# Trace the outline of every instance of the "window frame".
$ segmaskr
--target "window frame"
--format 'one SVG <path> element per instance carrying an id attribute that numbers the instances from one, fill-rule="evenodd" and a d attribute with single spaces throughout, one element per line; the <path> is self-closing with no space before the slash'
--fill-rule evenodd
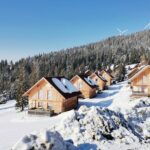
<path id="1" fill-rule="evenodd" d="M 47 100 L 52 100 L 52 93 L 51 90 L 49 90 L 47 91 Z M 51 96 L 49 97 L 49 96 Z M 49 92 L 50 92 L 50 93 Z M 49 94 L 50 94 L 50 95 Z"/>

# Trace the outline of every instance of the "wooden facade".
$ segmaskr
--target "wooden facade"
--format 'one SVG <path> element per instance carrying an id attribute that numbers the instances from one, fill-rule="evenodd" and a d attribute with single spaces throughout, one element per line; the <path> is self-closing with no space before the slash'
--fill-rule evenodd
<path id="1" fill-rule="evenodd" d="M 106 86 L 107 81 L 101 76 L 96 72 L 95 72 L 90 75 L 90 76 L 92 80 L 93 80 L 97 83 L 98 87 L 98 89 L 102 91 L 103 90 L 107 87 Z"/>
<path id="2" fill-rule="evenodd" d="M 113 77 L 112 76 L 112 75 L 105 70 L 102 70 L 100 73 L 101 76 L 107 80 L 107 81 L 106 85 L 109 86 L 112 84 Z"/>
<path id="3" fill-rule="evenodd" d="M 51 77 L 47 78 L 43 78 L 39 81 L 24 94 L 23 96 L 27 96 L 29 101 L 29 109 L 34 109 L 32 108 L 47 110 L 52 110 L 56 113 L 60 113 L 65 111 L 70 110 L 76 107 L 77 107 L 78 101 L 78 97 L 81 93 L 78 91 L 79 92 L 67 93 L 63 93 L 53 82 Z M 59 79 L 61 78 L 60 76 Z"/>
<path id="4" fill-rule="evenodd" d="M 140 68 L 136 74 L 135 74 L 129 79 L 130 85 L 132 89 L 132 95 L 137 95 L 146 96 L 150 96 L 150 67 L 148 64 L 147 66 Z"/>
<path id="5" fill-rule="evenodd" d="M 85 79 L 85 78 L 89 78 L 89 76 L 85 75 L 77 75 L 75 76 L 70 80 L 75 87 L 80 90 L 81 94 L 81 97 L 86 98 L 91 98 L 95 96 L 96 95 L 97 87 L 96 85 L 92 85 L 88 83 Z"/>

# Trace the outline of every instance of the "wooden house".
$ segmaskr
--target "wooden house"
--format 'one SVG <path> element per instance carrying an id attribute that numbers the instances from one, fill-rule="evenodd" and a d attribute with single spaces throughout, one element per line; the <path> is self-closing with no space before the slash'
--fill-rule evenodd
<path id="1" fill-rule="evenodd" d="M 77 107 L 78 101 L 78 96 L 81 94 L 79 90 L 76 89 L 73 85 L 67 78 L 63 77 L 44 77 L 40 80 L 34 85 L 26 92 L 25 92 L 23 96 L 27 96 L 29 101 L 29 110 L 32 109 L 41 109 L 46 111 L 48 110 L 52 110 L 56 113 L 64 112 L 65 111 L 70 110 Z"/>
<path id="2" fill-rule="evenodd" d="M 78 75 L 74 76 L 71 80 L 72 84 L 79 90 L 80 90 L 81 94 L 81 97 L 86 98 L 90 98 L 95 96 L 96 95 L 97 87 L 96 83 L 88 76 L 84 74 L 80 75 Z"/>
<path id="3" fill-rule="evenodd" d="M 96 82 L 98 86 L 99 91 L 100 90 L 104 90 L 106 87 L 107 80 L 104 78 L 99 74 L 97 73 L 99 72 L 95 72 L 91 74 L 90 77 L 90 78 Z"/>
<path id="4" fill-rule="evenodd" d="M 106 85 L 109 86 L 112 84 L 113 77 L 108 71 L 104 70 L 103 69 L 100 73 L 100 74 L 103 78 L 107 80 L 107 81 Z"/>
<path id="5" fill-rule="evenodd" d="M 130 85 L 132 89 L 132 94 L 134 95 L 149 96 L 150 96 L 150 66 L 148 65 L 146 66 L 140 67 L 136 73 L 129 79 Z"/>
<path id="6" fill-rule="evenodd" d="M 130 71 L 127 75 L 128 79 L 129 79 L 135 75 L 140 69 L 148 65 L 147 64 L 146 62 L 142 62 L 137 64 L 130 70 Z"/>

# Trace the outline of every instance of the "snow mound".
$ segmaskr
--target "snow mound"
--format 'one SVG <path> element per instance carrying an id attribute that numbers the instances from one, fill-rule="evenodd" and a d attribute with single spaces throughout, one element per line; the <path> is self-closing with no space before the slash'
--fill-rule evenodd
<path id="1" fill-rule="evenodd" d="M 32 135 L 25 137 L 25 142 L 22 142 L 24 138 L 19 141 L 16 145 L 17 146 L 15 150 L 18 150 L 20 147 L 20 142 L 24 149 L 34 145 L 35 143 L 40 147 L 42 143 L 50 143 L 53 141 L 59 144 L 55 146 L 63 144 L 65 148 L 67 147 L 66 142 L 62 141 L 61 135 L 66 141 L 72 141 L 76 147 L 80 150 L 93 150 L 100 149 L 105 150 L 110 149 L 114 150 L 123 149 L 123 150 L 130 149 L 143 149 L 147 150 L 150 149 L 150 98 L 145 99 L 136 101 L 136 103 L 133 107 L 129 107 L 129 109 L 121 113 L 119 109 L 113 110 L 108 109 L 110 108 L 104 108 L 93 106 L 92 107 L 82 106 L 76 111 L 72 110 L 67 113 L 59 124 L 55 125 L 45 132 L 38 135 L 34 137 L 36 137 L 33 141 L 28 139 L 33 139 Z M 56 140 L 50 140 L 53 138 L 48 138 L 56 134 Z M 21 143 L 29 143 L 24 145 Z M 72 147 L 75 148 L 71 144 Z"/>
<path id="2" fill-rule="evenodd" d="M 150 99 L 146 98 L 148 99 L 142 100 L 140 100 L 138 104 L 134 106 L 132 110 L 130 110 L 124 114 L 126 118 L 126 119 L 129 123 L 130 125 L 134 130 L 140 138 L 140 139 L 145 141 L 150 142 Z"/>
<path id="3" fill-rule="evenodd" d="M 124 143 L 125 144 L 139 143 L 141 139 L 137 132 L 131 126 L 124 117 L 121 113 L 115 112 L 110 110 L 106 108 L 94 107 L 94 106 L 89 108 L 85 106 L 81 106 L 78 111 L 74 111 L 72 110 L 67 117 L 63 120 L 59 126 L 55 126 L 50 130 L 59 131 L 62 136 L 67 140 L 68 138 L 73 140 L 74 144 L 80 148 L 80 146 L 85 144 L 86 146 L 86 143 L 95 144 L 100 149 L 102 145 L 103 147 L 103 143 L 108 144 L 116 144 L 116 143 L 120 144 Z"/>
<path id="4" fill-rule="evenodd" d="M 71 144 L 73 143 L 67 142 L 66 143 L 58 132 L 52 132 L 47 130 L 43 130 L 45 131 L 41 131 L 38 135 L 32 135 L 34 134 L 27 135 L 22 138 L 13 146 L 12 150 L 30 150 L 28 149 L 37 150 L 75 150 L 75 147 Z"/>
<path id="5" fill-rule="evenodd" d="M 150 148 L 150 99 L 146 99 L 137 101 L 135 105 L 127 111 L 122 111 L 125 113 L 120 113 L 120 111 L 116 110 L 111 110 L 107 108 L 103 108 L 92 106 L 93 107 L 81 106 L 78 111 L 73 111 L 75 110 L 70 111 L 69 115 L 65 118 L 63 120 L 59 126 L 54 126 L 52 130 L 57 131 L 59 131 L 62 136 L 66 139 L 72 139 L 75 145 L 80 149 L 87 146 L 86 145 L 87 143 L 92 145 L 96 145 L 96 149 L 107 149 L 108 147 L 116 149 L 116 146 L 119 150 L 121 145 L 124 147 L 134 149 L 148 149 L 149 146 Z"/>

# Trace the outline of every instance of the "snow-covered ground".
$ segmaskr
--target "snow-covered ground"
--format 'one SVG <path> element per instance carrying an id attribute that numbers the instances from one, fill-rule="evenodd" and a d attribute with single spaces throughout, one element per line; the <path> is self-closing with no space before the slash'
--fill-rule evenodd
<path id="1" fill-rule="evenodd" d="M 102 93 L 91 99 L 79 99 L 79 106 L 81 106 L 78 111 L 69 111 L 53 117 L 47 117 L 29 116 L 26 112 L 20 113 L 15 110 L 15 101 L 9 101 L 5 104 L 0 105 L 0 144 L 0 149 L 9 149 L 22 137 L 31 133 L 35 134 L 39 132 L 44 129 L 49 129 L 53 131 L 59 131 L 65 140 L 71 139 L 78 148 L 87 150 L 92 149 L 98 149 L 99 147 L 102 149 L 150 149 L 149 138 L 150 140 L 150 99 L 146 98 L 143 98 L 135 100 L 131 100 L 130 97 L 131 92 L 126 82 L 125 82 L 110 86 L 108 90 L 103 91 Z M 111 138 L 114 140 L 107 140 Z M 142 144 L 143 141 L 147 143 Z"/>
<path id="2" fill-rule="evenodd" d="M 19 139 L 23 136 L 29 133 L 33 133 L 42 129 L 50 127 L 52 125 L 59 124 L 63 117 L 64 116 L 68 113 L 67 112 L 54 117 L 38 116 L 31 116 L 26 113 L 28 112 L 17 112 L 15 109 L 15 102 L 16 101 L 13 100 L 9 101 L 5 104 L 1 104 L 0 107 L 0 136 L 0 150 L 9 150 L 14 144 Z"/>

